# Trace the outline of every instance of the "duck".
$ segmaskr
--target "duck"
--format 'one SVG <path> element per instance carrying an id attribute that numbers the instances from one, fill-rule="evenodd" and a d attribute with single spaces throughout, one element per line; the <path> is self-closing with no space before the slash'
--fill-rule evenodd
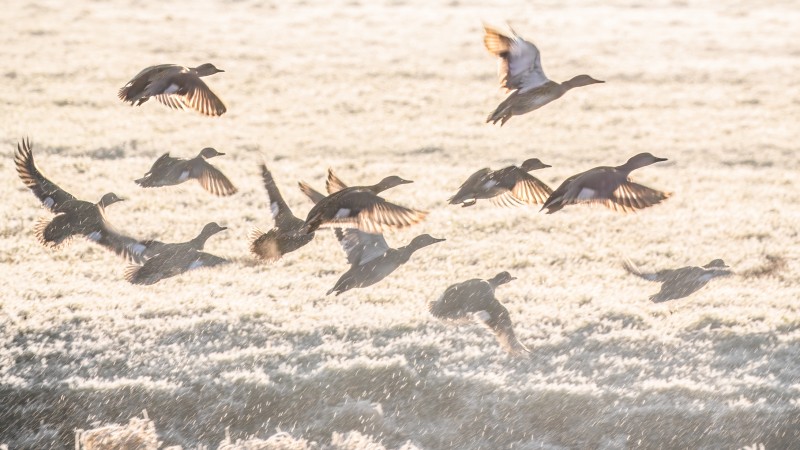
<path id="1" fill-rule="evenodd" d="M 82 235 L 90 241 L 98 244 L 131 261 L 138 262 L 143 260 L 142 252 L 144 248 L 139 241 L 116 230 L 106 218 L 105 210 L 111 205 L 125 200 L 112 192 L 104 194 L 97 203 L 78 199 L 45 176 L 36 165 L 33 154 L 33 145 L 28 137 L 17 144 L 15 155 L 15 163 L 17 172 L 22 181 L 33 193 L 47 209 L 56 214 L 52 219 L 42 219 L 34 226 L 34 233 L 38 241 L 46 247 L 56 249 L 67 243 L 73 236 Z"/>
<path id="2" fill-rule="evenodd" d="M 446 240 L 435 238 L 428 234 L 418 235 L 406 246 L 395 249 L 389 247 L 383 235 L 379 233 L 369 233 L 353 228 L 335 228 L 334 232 L 343 249 L 350 264 L 350 269 L 342 275 L 326 295 L 333 293 L 337 296 L 351 289 L 369 287 L 381 281 L 410 260 L 411 256 L 420 249 Z M 306 183 L 301 182 L 301 190 L 315 203 L 326 197 Z M 341 182 L 338 187 L 346 186 Z"/>
<path id="3" fill-rule="evenodd" d="M 715 259 L 700 267 L 688 266 L 672 270 L 668 269 L 650 273 L 642 272 L 631 260 L 627 259 L 622 263 L 625 270 L 631 274 L 648 281 L 662 283 L 660 291 L 648 298 L 655 303 L 684 298 L 701 289 L 711 280 L 718 277 L 726 277 L 734 274 L 722 259 Z"/>
<path id="4" fill-rule="evenodd" d="M 179 243 L 165 243 L 158 241 L 145 241 L 141 244 L 147 248 L 143 253 L 147 258 L 142 265 L 131 265 L 125 270 L 124 278 L 132 284 L 151 285 L 163 279 L 175 276 L 200 267 L 211 267 L 230 262 L 226 259 L 202 251 L 208 238 L 226 229 L 215 222 L 207 223 L 199 234 L 190 241 Z"/>
<path id="5" fill-rule="evenodd" d="M 457 193 L 449 199 L 449 203 L 455 205 L 459 204 L 463 207 L 475 205 L 478 199 L 488 199 L 497 205 L 504 206 L 535 205 L 544 203 L 552 191 L 546 184 L 529 174 L 530 171 L 551 167 L 537 158 L 526 159 L 519 167 L 514 165 L 497 170 L 492 170 L 488 168 L 481 169 L 472 174 L 460 187 Z"/>
<path id="6" fill-rule="evenodd" d="M 235 194 L 238 190 L 222 172 L 206 160 L 224 154 L 211 147 L 207 147 L 202 149 L 196 157 L 189 159 L 171 157 L 168 152 L 159 157 L 153 164 L 148 172 L 141 178 L 134 181 L 144 188 L 170 186 L 180 184 L 190 179 L 196 179 L 206 191 L 218 196 L 229 196 Z"/>
<path id="7" fill-rule="evenodd" d="M 270 209 L 274 223 L 274 227 L 266 233 L 257 228 L 253 229 L 250 234 L 250 251 L 258 258 L 268 262 L 278 261 L 283 255 L 294 251 L 308 244 L 314 238 L 314 233 L 307 234 L 301 231 L 305 222 L 293 215 L 291 210 L 284 200 L 271 173 L 265 164 L 261 164 L 260 168 L 264 185 L 266 189 L 270 203 Z"/>
<path id="8" fill-rule="evenodd" d="M 138 106 L 146 102 L 150 97 L 154 97 L 161 103 L 173 109 L 185 110 L 192 109 L 207 116 L 220 116 L 226 112 L 226 107 L 218 97 L 200 78 L 225 71 L 210 63 L 206 63 L 194 68 L 171 64 L 164 64 L 147 67 L 140 72 L 118 91 L 119 99 L 134 106 Z"/>
<path id="9" fill-rule="evenodd" d="M 429 302 L 428 309 L 433 317 L 447 323 L 463 323 L 476 322 L 488 328 L 495 336 L 498 343 L 502 349 L 513 356 L 520 356 L 530 353 L 529 349 L 519 341 L 515 334 L 509 312 L 496 298 L 495 291 L 497 287 L 516 279 L 506 270 L 489 279 L 472 279 L 451 285 L 445 291 L 436 301 Z"/>
<path id="10" fill-rule="evenodd" d="M 511 93 L 496 109 L 489 114 L 486 121 L 495 124 L 499 121 L 502 127 L 512 116 L 525 114 L 540 108 L 561 97 L 571 89 L 605 82 L 584 74 L 579 75 L 561 83 L 549 80 L 543 71 L 540 53 L 536 46 L 521 37 L 512 29 L 509 35 L 485 24 L 484 45 L 489 52 L 498 58 L 498 74 L 501 86 Z"/>
<path id="11" fill-rule="evenodd" d="M 632 212 L 655 205 L 670 197 L 672 193 L 659 191 L 650 188 L 633 182 L 629 178 L 630 171 L 666 160 L 646 152 L 635 155 L 622 165 L 614 167 L 600 166 L 572 176 L 567 179 L 552 193 L 544 204 L 542 210 L 547 210 L 547 214 L 551 214 L 560 210 L 567 205 L 583 203 L 603 205 L 612 210 L 625 213 Z"/>
<path id="12" fill-rule="evenodd" d="M 391 230 L 410 226 L 420 222 L 426 217 L 427 212 L 411 209 L 388 202 L 377 194 L 396 186 L 413 182 L 395 175 L 383 178 L 377 185 L 343 187 L 318 201 L 308 214 L 303 229 L 305 233 L 310 233 L 322 227 L 329 228 L 356 228 L 368 233 L 381 233 Z M 329 171 L 328 181 L 332 178 L 332 170 Z M 334 181 L 325 184 L 333 185 Z M 300 185 L 302 190 L 302 181 Z"/>

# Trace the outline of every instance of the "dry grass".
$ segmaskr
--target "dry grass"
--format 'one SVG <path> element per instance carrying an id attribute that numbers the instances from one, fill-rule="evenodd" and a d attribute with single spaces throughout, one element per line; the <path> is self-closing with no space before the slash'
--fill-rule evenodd
<path id="1" fill-rule="evenodd" d="M 13 449 L 74 448 L 74 430 L 130 421 L 146 407 L 162 446 L 214 446 L 225 440 L 270 439 L 278 428 L 311 445 L 327 446 L 349 439 L 348 448 L 507 448 L 737 448 L 758 443 L 770 448 L 794 448 L 800 440 L 799 181 L 800 44 L 795 37 L 800 14 L 797 2 L 603 2 L 583 0 L 572 3 L 365 1 L 274 3 L 251 0 L 186 2 L 84 1 L 65 4 L 45 1 L 14 2 L 0 14 L 4 34 L 0 121 L 4 149 L 0 243 L 0 442 Z M 247 255 L 247 230 L 271 225 L 257 164 L 265 160 L 296 215 L 304 216 L 311 205 L 294 186 L 301 179 L 319 187 L 329 165 L 348 183 L 372 183 L 392 172 L 416 182 L 387 192 L 388 199 L 431 212 L 424 224 L 386 236 L 390 246 L 401 246 L 422 232 L 448 240 L 426 249 L 381 284 L 334 298 L 323 295 L 348 267 L 332 233 L 322 232 L 314 242 L 273 265 L 260 265 Z M 128 234 L 172 242 L 188 240 L 211 220 L 230 228 L 209 240 L 207 251 L 236 260 L 218 270 L 198 270 L 144 289 L 122 281 L 125 262 L 82 239 L 57 252 L 40 247 L 31 233 L 37 217 L 49 215 L 17 179 L 11 150 L 22 136 L 32 136 L 38 165 L 71 194 L 94 201 L 110 190 L 130 200 L 108 208 L 109 220 Z M 616 165 L 643 150 L 670 160 L 634 173 L 636 182 L 675 193 L 667 202 L 635 215 L 621 216 L 597 209 L 569 208 L 551 216 L 533 209 L 499 210 L 485 203 L 468 209 L 446 206 L 446 200 L 472 171 L 538 157 L 554 167 L 536 173 L 552 187 L 571 174 L 602 164 Z M 482 122 L 503 96 L 495 87 L 494 62 L 481 46 L 481 19 L 496 23 L 511 18 L 517 31 L 538 43 L 547 75 L 559 81 L 584 72 L 608 82 L 570 92 L 563 99 L 499 128 Z M 492 275 L 506 269 L 519 279 L 497 290 L 515 320 L 517 336 L 534 352 L 529 360 L 509 359 L 479 326 L 449 328 L 430 319 L 423 306 L 455 281 Z M 134 109 L 116 100 L 116 91 L 144 66 L 167 62 L 194 65 L 208 61 L 227 71 L 206 80 L 230 110 L 219 119 L 172 111 L 153 102 Z M 231 198 L 212 197 L 195 184 L 152 191 L 133 184 L 162 152 L 191 156 L 207 145 L 228 154 L 215 162 L 241 190 Z M 649 269 L 699 265 L 720 257 L 741 274 L 716 281 L 684 300 L 655 305 L 646 300 L 658 287 L 628 275 L 619 264 L 625 256 Z"/>

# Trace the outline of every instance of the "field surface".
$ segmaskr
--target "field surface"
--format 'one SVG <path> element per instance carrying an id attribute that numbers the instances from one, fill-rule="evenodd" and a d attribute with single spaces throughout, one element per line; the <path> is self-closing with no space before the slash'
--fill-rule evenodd
<path id="1" fill-rule="evenodd" d="M 12 449 L 75 448 L 75 430 L 127 423 L 147 410 L 161 447 L 224 448 L 220 443 L 290 433 L 296 448 L 541 449 L 800 448 L 800 159 L 797 148 L 800 137 L 800 6 L 799 2 L 623 1 L 528 2 L 318 1 L 12 1 L 0 10 L 0 41 L 5 66 L 0 72 L 0 192 L 0 444 Z M 248 230 L 273 226 L 258 164 L 266 162 L 295 215 L 304 217 L 312 205 L 295 186 L 302 179 L 322 190 L 328 166 L 350 184 L 371 184 L 392 173 L 415 181 L 385 193 L 392 201 L 431 212 L 421 225 L 385 235 L 391 247 L 403 246 L 421 232 L 448 240 L 422 250 L 383 283 L 335 297 L 324 295 L 348 266 L 334 235 L 325 229 L 308 245 L 270 266 L 248 255 Z M 137 238 L 179 242 L 192 238 L 211 220 L 230 228 L 210 239 L 205 250 L 234 261 L 220 268 L 197 270 L 144 288 L 123 281 L 126 261 L 81 238 L 56 252 L 40 246 L 32 232 L 38 218 L 52 216 L 19 180 L 12 159 L 17 141 L 30 135 L 37 164 L 48 177 L 79 198 L 96 201 L 109 190 L 129 200 L 107 208 L 108 219 L 120 230 Z M 446 202 L 468 175 L 482 167 L 499 168 L 534 156 L 553 166 L 534 174 L 553 187 L 572 174 L 600 165 L 617 165 L 644 150 L 670 160 L 633 173 L 633 180 L 674 194 L 664 203 L 629 216 L 589 207 L 570 207 L 550 216 L 535 208 L 455 207 Z M 536 112 L 511 119 L 503 128 L 483 123 L 487 114 L 502 100 L 493 59 L 482 46 L 482 21 L 502 26 L 506 21 L 541 49 L 545 73 L 557 82 L 585 72 L 607 83 L 577 89 Z M 489 278 L 504 269 L 519 279 L 497 289 L 531 357 L 510 358 L 479 325 L 447 326 L 432 319 L 425 306 L 451 284 L 471 278 Z M 145 66 L 168 63 L 196 66 L 207 61 L 226 71 L 205 79 L 229 109 L 220 119 L 171 110 L 153 101 L 133 109 L 116 99 L 117 90 Z M 213 197 L 194 182 L 171 188 L 141 189 L 134 183 L 163 152 L 188 158 L 209 145 L 227 154 L 213 160 L 240 189 L 232 198 Z M 736 272 L 683 299 L 654 304 L 647 299 L 660 287 L 624 272 L 624 257 L 651 271 L 725 260 Z"/>

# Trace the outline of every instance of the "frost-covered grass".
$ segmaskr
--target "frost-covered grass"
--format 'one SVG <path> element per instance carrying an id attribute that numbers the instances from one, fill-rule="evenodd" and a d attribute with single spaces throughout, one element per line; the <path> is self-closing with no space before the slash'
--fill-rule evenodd
<path id="1" fill-rule="evenodd" d="M 355 448 L 493 449 L 498 448 L 738 448 L 759 443 L 768 449 L 800 446 L 800 290 L 799 241 L 800 43 L 796 38 L 800 10 L 795 3 L 637 2 L 481 2 L 361 1 L 284 3 L 255 1 L 141 2 L 13 2 L 0 13 L 4 67 L 0 76 L 0 132 L 4 154 L 0 234 L 0 442 L 11 449 L 74 448 L 76 431 L 128 423 L 146 409 L 162 447 L 214 448 L 291 434 L 291 445 Z M 260 264 L 247 254 L 247 230 L 272 225 L 257 165 L 265 160 L 294 213 L 303 217 L 311 206 L 295 186 L 299 179 L 320 187 L 329 165 L 348 183 L 372 183 L 391 173 L 416 181 L 385 193 L 388 199 L 431 212 L 423 224 L 386 236 L 391 246 L 402 246 L 422 232 L 448 240 L 424 250 L 382 283 L 333 298 L 324 295 L 348 265 L 330 231 L 273 266 Z M 123 281 L 124 261 L 81 239 L 57 253 L 39 246 L 31 230 L 38 217 L 49 215 L 18 179 L 12 161 L 13 147 L 22 136 L 32 137 L 37 164 L 56 182 L 80 198 L 95 200 L 110 190 L 130 200 L 109 207 L 108 218 L 126 234 L 172 242 L 189 240 L 210 220 L 230 227 L 209 240 L 206 251 L 235 259 L 217 270 L 199 270 L 143 288 Z M 615 165 L 644 150 L 670 160 L 633 173 L 635 181 L 675 193 L 668 201 L 635 215 L 621 216 L 599 209 L 570 207 L 552 216 L 532 209 L 456 208 L 445 202 L 472 171 L 538 157 L 554 167 L 535 173 L 553 187 L 569 175 L 602 164 Z M 541 48 L 546 74 L 558 81 L 586 72 L 608 83 L 576 90 L 533 114 L 514 118 L 502 128 L 482 123 L 500 99 L 491 58 L 482 47 L 481 19 L 500 24 L 506 19 Z M 496 291 L 511 312 L 519 339 L 534 352 L 529 359 L 510 359 L 480 326 L 447 327 L 431 319 L 424 308 L 450 284 L 473 277 L 489 278 L 504 269 L 519 279 Z M 206 79 L 229 108 L 220 119 L 172 111 L 152 101 L 133 109 L 116 100 L 116 90 L 147 65 L 169 62 L 190 65 L 210 62 L 227 71 Z M 162 152 L 189 157 L 207 145 L 228 154 L 214 161 L 241 190 L 231 198 L 212 197 L 195 184 L 148 191 L 133 184 Z M 627 256 L 645 270 L 704 264 L 721 257 L 741 275 L 716 280 L 686 299 L 654 305 L 646 299 L 659 288 L 626 273 L 619 263 Z"/>

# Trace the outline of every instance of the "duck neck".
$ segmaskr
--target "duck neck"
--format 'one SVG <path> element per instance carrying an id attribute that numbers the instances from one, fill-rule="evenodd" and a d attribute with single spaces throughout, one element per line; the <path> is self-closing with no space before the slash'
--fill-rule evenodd
<path id="1" fill-rule="evenodd" d="M 193 248 L 197 250 L 203 250 L 205 244 L 210 235 L 209 235 L 205 233 L 201 232 L 198 236 L 191 240 L 190 242 Z"/>

